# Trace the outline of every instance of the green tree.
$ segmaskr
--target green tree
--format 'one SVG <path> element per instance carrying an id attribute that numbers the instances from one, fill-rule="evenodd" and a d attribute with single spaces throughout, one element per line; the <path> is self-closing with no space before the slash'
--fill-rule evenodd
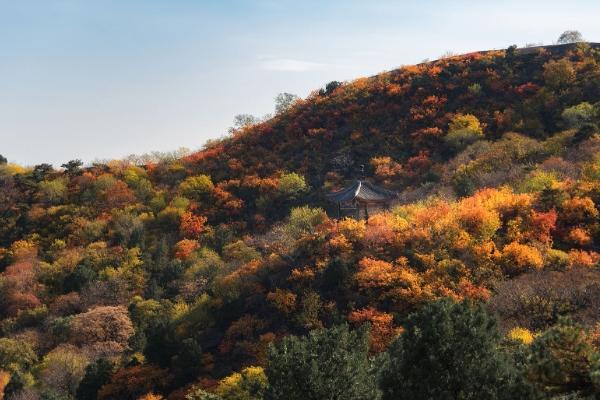
<path id="1" fill-rule="evenodd" d="M 20 340 L 7 338 L 0 338 L 0 369 L 13 373 L 29 371 L 37 362 L 37 356 L 31 347 L 28 343 Z"/>
<path id="2" fill-rule="evenodd" d="M 530 380 L 546 392 L 553 394 L 593 394 L 593 375 L 597 372 L 595 362 L 598 356 L 591 345 L 584 329 L 569 319 L 561 318 L 557 324 L 547 330 L 535 339 L 531 347 L 531 354 L 529 360 L 528 375 Z"/>
<path id="3" fill-rule="evenodd" d="M 65 179 L 59 178 L 52 180 L 46 180 L 39 183 L 38 188 L 39 194 L 42 200 L 49 204 L 58 204 L 62 202 L 65 198 L 67 193 L 67 183 Z"/>
<path id="4" fill-rule="evenodd" d="M 113 370 L 113 365 L 108 360 L 101 358 L 96 361 L 88 365 L 85 370 L 85 374 L 77 389 L 75 397 L 78 400 L 97 400 L 97 394 L 100 388 L 109 381 Z"/>
<path id="5" fill-rule="evenodd" d="M 286 198 L 292 199 L 307 191 L 308 189 L 307 185 L 303 176 L 299 175 L 295 173 L 288 173 L 282 175 L 279 180 L 277 189 L 278 189 L 279 194 Z"/>
<path id="6" fill-rule="evenodd" d="M 68 175 L 73 176 L 80 175 L 82 171 L 81 167 L 83 166 L 83 162 L 78 159 L 74 159 L 76 160 L 71 160 L 66 163 L 61 165 L 61 167 L 65 169 L 65 173 Z"/>
<path id="7" fill-rule="evenodd" d="M 323 223 L 327 220 L 327 215 L 321 208 L 311 208 L 307 206 L 300 207 L 293 208 L 290 214 L 288 221 L 285 226 L 285 231 L 295 239 L 299 238 L 305 234 L 311 234 L 315 232 L 317 226 Z"/>
<path id="8" fill-rule="evenodd" d="M 449 131 L 445 138 L 446 143 L 455 151 L 459 151 L 476 141 L 484 138 L 483 130 L 478 119 L 474 115 L 468 114 L 456 114 L 449 124 Z"/>
<path id="9" fill-rule="evenodd" d="M 11 374 L 11 378 L 5 390 L 6 394 L 11 394 L 17 392 L 23 388 L 32 384 L 33 380 L 30 371 L 38 360 L 37 356 L 30 345 L 27 342 L 15 339 L 5 338 L 0 338 L 0 371 L 6 371 Z"/>
<path id="10" fill-rule="evenodd" d="M 269 400 L 370 400 L 379 398 L 379 392 L 371 362 L 368 356 L 368 329 L 362 328 L 351 332 L 346 324 L 326 330 L 314 330 L 305 337 L 290 336 L 270 348 L 268 364 L 266 371 L 269 383 L 265 398 Z"/>
<path id="11" fill-rule="evenodd" d="M 495 320 L 486 313 L 482 306 L 475 306 L 468 302 L 455 303 L 447 298 L 429 304 L 410 316 L 404 326 L 405 331 L 389 350 L 389 361 L 383 369 L 381 383 L 384 400 L 407 400 L 434 399 L 438 400 L 499 399 L 526 399 L 532 397 L 531 390 L 505 356 L 499 349 L 500 337 L 496 327 Z"/>
<path id="12" fill-rule="evenodd" d="M 214 189 L 214 185 L 210 177 L 206 175 L 199 175 L 197 176 L 192 176 L 185 179 L 179 186 L 180 193 L 187 197 L 200 201 L 206 200 L 207 198 Z"/>
<path id="13" fill-rule="evenodd" d="M 565 109 L 561 116 L 569 128 L 574 128 L 578 129 L 586 124 L 590 123 L 594 123 L 597 116 L 596 113 L 596 108 L 591 104 L 587 102 L 584 102 L 579 104 Z"/>

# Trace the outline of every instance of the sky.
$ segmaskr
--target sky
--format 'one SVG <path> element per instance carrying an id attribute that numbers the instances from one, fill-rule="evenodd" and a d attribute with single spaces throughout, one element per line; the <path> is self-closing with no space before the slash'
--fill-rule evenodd
<path id="1" fill-rule="evenodd" d="M 600 41 L 600 0 L 498 1 L 286 0 L 0 0 L 0 153 L 13 162 L 28 166 L 48 161 L 56 166 L 75 158 L 87 162 L 149 152 L 201 147 L 207 140 L 225 135 L 236 114 L 248 113 L 259 116 L 273 112 L 275 95 L 288 91 L 303 97 L 333 80 L 350 80 L 438 57 L 447 52 L 459 53 L 534 43 L 552 44 L 564 30 L 578 29 L 589 41 Z"/>

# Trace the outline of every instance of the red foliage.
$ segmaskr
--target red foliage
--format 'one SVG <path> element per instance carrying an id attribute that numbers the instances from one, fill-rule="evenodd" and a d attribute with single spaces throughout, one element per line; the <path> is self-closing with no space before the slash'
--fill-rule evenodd
<path id="1" fill-rule="evenodd" d="M 532 211 L 529 217 L 530 224 L 529 237 L 532 239 L 537 240 L 544 244 L 549 245 L 552 241 L 551 233 L 556 229 L 557 215 L 556 210 L 551 210 L 547 212 L 540 212 Z"/>
<path id="2" fill-rule="evenodd" d="M 156 366 L 150 365 L 140 365 L 121 369 L 114 374 L 108 383 L 101 387 L 98 393 L 98 400 L 111 400 L 115 399 L 126 400 L 136 400 L 141 396 L 151 392 L 160 392 L 165 390 L 169 385 L 171 378 L 166 371 Z"/>
<path id="3" fill-rule="evenodd" d="M 6 303 L 6 311 L 7 315 L 12 316 L 16 316 L 19 312 L 24 310 L 33 309 L 40 306 L 41 304 L 40 300 L 32 293 L 25 293 L 14 291 L 10 291 L 5 301 Z"/>
<path id="4" fill-rule="evenodd" d="M 207 218 L 203 216 L 197 216 L 190 212 L 186 212 L 181 215 L 180 221 L 180 231 L 183 237 L 189 239 L 198 239 L 203 231 L 204 231 Z"/>

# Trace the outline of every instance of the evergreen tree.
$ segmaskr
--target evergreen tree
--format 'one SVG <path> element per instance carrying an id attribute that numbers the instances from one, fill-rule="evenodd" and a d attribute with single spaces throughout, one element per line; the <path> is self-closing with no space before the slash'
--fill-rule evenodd
<path id="1" fill-rule="evenodd" d="M 532 391 L 509 362 L 507 357 L 499 351 L 500 337 L 496 328 L 495 320 L 486 313 L 482 306 L 474 306 L 467 302 L 455 303 L 447 298 L 427 305 L 418 312 L 409 317 L 403 334 L 392 346 L 389 351 L 389 360 L 382 373 L 383 400 L 409 400 L 432 399 L 440 400 L 473 399 L 526 399 L 533 398 Z"/>
<path id="2" fill-rule="evenodd" d="M 567 395 L 583 394 L 588 395 L 594 393 L 594 379 L 598 372 L 598 358 L 599 354 L 595 352 L 584 329 L 569 319 L 561 318 L 558 323 L 536 338 L 531 347 L 528 372 L 530 380 L 546 392 L 554 394 Z"/>
<path id="3" fill-rule="evenodd" d="M 99 389 L 108 382 L 112 374 L 113 366 L 110 362 L 102 358 L 90 364 L 86 367 L 86 372 L 77 389 L 76 396 L 75 396 L 77 400 L 96 400 Z"/>
<path id="4" fill-rule="evenodd" d="M 371 361 L 368 356 L 368 330 L 364 328 L 351 332 L 346 324 L 326 330 L 315 330 L 305 337 L 288 337 L 276 346 L 271 347 L 266 372 L 270 386 L 267 391 L 266 400 L 372 400 L 380 398 Z"/>

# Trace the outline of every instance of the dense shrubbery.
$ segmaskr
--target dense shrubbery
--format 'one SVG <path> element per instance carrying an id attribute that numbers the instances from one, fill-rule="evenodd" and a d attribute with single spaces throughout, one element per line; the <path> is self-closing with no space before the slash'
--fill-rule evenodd
<path id="1" fill-rule="evenodd" d="M 0 392 L 10 399 L 233 399 L 327 398 L 528 398 L 556 396 L 594 396 L 600 386 L 599 265 L 600 201 L 600 52 L 584 43 L 560 47 L 486 52 L 452 57 L 346 83 L 333 82 L 303 101 L 285 95 L 273 119 L 236 128 L 230 137 L 210 144 L 202 152 L 135 165 L 127 160 L 84 167 L 75 160 L 56 170 L 46 164 L 25 168 L 0 161 Z M 373 180 L 400 192 L 401 203 L 364 221 L 329 218 L 323 194 L 355 177 L 361 164 Z"/>

